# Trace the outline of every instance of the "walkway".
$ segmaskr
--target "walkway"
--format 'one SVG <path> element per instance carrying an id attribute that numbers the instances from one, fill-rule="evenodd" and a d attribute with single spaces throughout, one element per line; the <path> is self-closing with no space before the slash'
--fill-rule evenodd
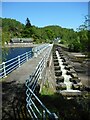
<path id="1" fill-rule="evenodd" d="M 44 56 L 46 52 L 50 51 L 50 47 L 49 47 L 43 51 L 40 55 L 37 56 L 39 57 L 34 57 L 29 60 L 29 61 L 25 63 L 20 67 L 15 70 L 7 76 L 7 77 L 2 80 L 2 109 L 3 107 L 2 113 L 3 119 L 1 120 L 4 120 L 8 118 L 8 117 L 12 119 L 13 119 L 13 113 L 14 115 L 13 106 L 14 108 L 15 109 L 16 109 L 16 105 L 17 107 L 15 100 L 16 102 L 16 98 L 17 100 L 18 98 L 20 103 L 17 104 L 22 104 L 23 106 L 24 108 L 25 106 L 24 107 L 25 103 L 25 82 L 34 71 L 39 62 Z M 15 107 L 13 104 L 11 103 L 15 103 Z M 23 103 L 22 101 L 23 99 Z M 19 108 L 19 105 L 18 106 Z"/>
<path id="2" fill-rule="evenodd" d="M 36 67 L 40 60 L 44 57 L 45 54 L 49 49 L 50 48 L 46 49 L 43 51 L 44 52 L 39 55 L 37 56 L 39 57 L 34 57 L 32 58 L 27 62 L 22 65 L 11 73 L 5 78 L 4 79 L 3 81 L 7 82 L 16 81 L 18 83 L 25 83 L 26 79 L 30 78 L 29 77 L 34 71 Z"/>

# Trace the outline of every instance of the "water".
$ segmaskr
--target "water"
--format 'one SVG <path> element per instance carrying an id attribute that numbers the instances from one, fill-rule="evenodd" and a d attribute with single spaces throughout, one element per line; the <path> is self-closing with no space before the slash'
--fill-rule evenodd
<path id="1" fill-rule="evenodd" d="M 60 67 L 61 67 L 62 75 L 64 78 L 64 83 L 66 84 L 67 88 L 67 90 L 71 90 L 71 87 L 72 83 L 68 80 L 72 77 L 71 76 L 66 74 L 66 69 L 65 71 L 64 66 L 62 60 L 59 55 L 58 51 L 56 51 L 56 54 L 58 58 Z"/>
<path id="2" fill-rule="evenodd" d="M 23 47 L 19 48 L 3 48 L 2 51 L 2 62 L 4 62 L 13 58 L 17 57 L 17 56 L 29 51 L 32 51 L 32 48 L 30 47 Z"/>
<path id="3" fill-rule="evenodd" d="M 62 75 L 64 77 L 64 82 L 66 84 L 67 88 L 66 90 L 61 91 L 61 92 L 63 95 L 66 95 L 67 93 L 69 93 L 69 96 L 71 92 L 71 95 L 81 95 L 81 91 L 78 90 L 73 90 L 71 87 L 72 86 L 72 82 L 69 81 L 69 79 L 72 77 L 69 75 L 66 74 L 66 70 L 64 69 L 64 67 L 62 60 L 60 57 L 58 51 L 56 51 L 56 55 L 57 55 L 59 62 L 59 64 L 61 68 L 61 71 L 62 71 Z M 73 93 L 73 94 L 72 94 Z"/>

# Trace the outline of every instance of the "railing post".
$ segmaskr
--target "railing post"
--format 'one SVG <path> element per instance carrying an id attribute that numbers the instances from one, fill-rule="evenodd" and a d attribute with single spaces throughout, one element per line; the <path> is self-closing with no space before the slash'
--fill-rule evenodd
<path id="1" fill-rule="evenodd" d="M 45 58 L 46 59 L 44 56 L 44 68 L 46 67 L 45 63 L 46 64 Z"/>
<path id="2" fill-rule="evenodd" d="M 37 47 L 34 51 L 34 57 L 37 57 Z"/>
<path id="3" fill-rule="evenodd" d="M 6 66 L 5 68 L 5 62 L 3 62 L 3 67 L 4 73 L 4 77 L 6 77 L 6 68 L 5 70 Z"/>
<path id="4" fill-rule="evenodd" d="M 39 54 L 39 48 L 37 48 L 37 57 Z"/>
<path id="5" fill-rule="evenodd" d="M 46 113 L 44 109 L 43 112 L 42 116 L 43 120 L 46 120 Z"/>
<path id="6" fill-rule="evenodd" d="M 18 64 L 20 68 L 20 56 L 18 56 Z"/>
<path id="7" fill-rule="evenodd" d="M 40 70 L 40 75 L 39 79 L 41 80 L 42 78 L 42 74 L 41 76 L 42 73 L 41 68 L 41 64 L 40 62 L 39 72 Z"/>
<path id="8" fill-rule="evenodd" d="M 27 59 L 29 59 L 33 56 L 33 52 L 31 50 L 29 54 L 30 54 L 30 57 Z"/>
<path id="9" fill-rule="evenodd" d="M 28 53 L 26 51 L 26 59 L 28 62 Z"/>

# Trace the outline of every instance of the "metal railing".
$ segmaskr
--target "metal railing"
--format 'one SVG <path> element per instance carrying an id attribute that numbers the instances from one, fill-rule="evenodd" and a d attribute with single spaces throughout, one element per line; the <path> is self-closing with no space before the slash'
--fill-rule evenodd
<path id="1" fill-rule="evenodd" d="M 28 51 L 30 52 L 27 52 L 14 58 L 2 63 L 1 65 L 0 63 L 0 78 L 4 78 L 5 77 L 14 70 L 19 67 L 24 63 L 29 60 L 32 56 L 32 51 Z"/>
<path id="2" fill-rule="evenodd" d="M 36 93 L 34 93 L 39 80 L 41 80 L 43 71 L 45 68 L 47 64 L 48 59 L 52 48 L 52 46 L 49 46 L 48 50 L 45 54 L 44 56 L 39 63 L 36 68 L 34 72 L 35 73 L 31 73 L 33 74 L 29 76 L 31 77 L 27 80 L 26 81 L 26 97 L 27 109 L 32 120 L 33 119 L 40 120 L 40 119 L 44 120 L 48 119 L 49 120 L 58 120 L 58 118 L 55 113 L 51 113 L 39 99 L 35 94 Z M 38 103 L 38 105 L 37 107 L 35 103 Z"/>
<path id="3" fill-rule="evenodd" d="M 7 61 L 2 63 L 1 65 L 0 63 L 0 78 L 4 78 L 5 77 L 14 70 L 19 67 L 24 63 L 29 60 L 32 56 L 37 57 L 41 52 L 42 54 L 43 50 L 45 50 L 48 46 L 48 44 L 42 44 L 44 45 L 40 45 L 38 46 L 33 48 L 33 51 L 30 51 L 25 53 L 21 55 L 19 55 L 16 57 Z"/>
<path id="4" fill-rule="evenodd" d="M 33 51 L 34 55 L 34 57 L 36 57 L 40 54 L 47 48 L 48 48 L 49 44 L 42 44 L 44 45 L 40 45 L 36 47 L 34 47 L 32 51 Z"/>

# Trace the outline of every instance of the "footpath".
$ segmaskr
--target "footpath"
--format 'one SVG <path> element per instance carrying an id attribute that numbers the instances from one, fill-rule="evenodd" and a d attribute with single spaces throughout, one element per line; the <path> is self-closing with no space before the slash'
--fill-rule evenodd
<path id="1" fill-rule="evenodd" d="M 41 54 L 36 57 L 31 58 L 31 59 L 22 65 L 11 73 L 5 78 L 2 81 L 2 120 L 9 119 L 9 120 L 11 119 L 12 120 L 14 115 L 15 118 L 15 110 L 20 108 L 21 105 L 24 108 L 22 109 L 26 111 L 26 107 L 25 102 L 26 104 L 25 95 L 25 82 L 29 77 L 35 70 L 36 67 L 42 58 L 44 57 L 45 53 L 49 51 L 50 50 L 50 46 L 49 48 L 46 48 Z"/>

